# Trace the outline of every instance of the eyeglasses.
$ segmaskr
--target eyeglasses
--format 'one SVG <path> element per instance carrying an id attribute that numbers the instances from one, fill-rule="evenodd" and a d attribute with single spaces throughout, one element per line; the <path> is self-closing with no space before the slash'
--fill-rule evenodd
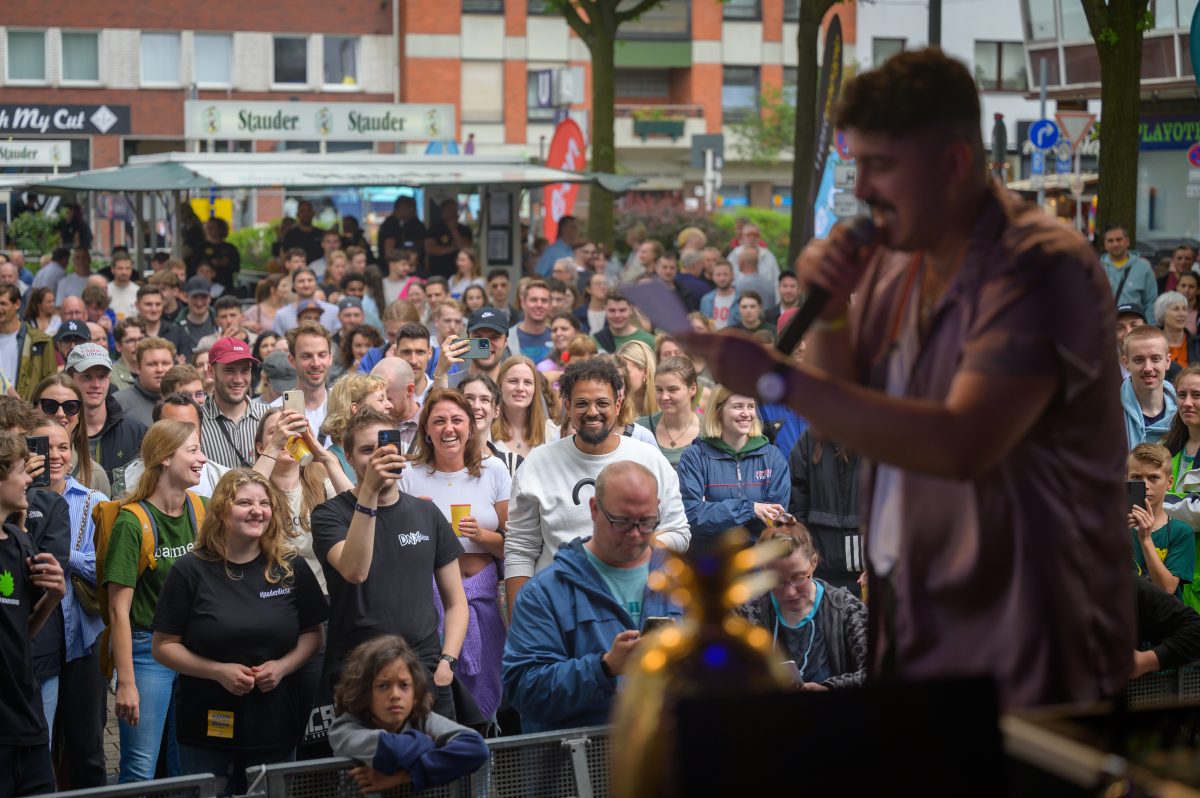
<path id="1" fill-rule="evenodd" d="M 611 409 L 613 405 L 612 400 L 603 399 L 592 401 L 580 399 L 572 403 L 573 409 L 577 412 L 586 412 L 593 407 L 599 412 L 605 413 Z"/>
<path id="2" fill-rule="evenodd" d="M 652 518 L 634 519 L 617 518 L 611 515 L 597 497 L 597 505 L 608 522 L 617 534 L 626 534 L 635 529 L 641 533 L 653 532 L 659 524 L 660 516 L 656 516 Z"/>
<path id="3" fill-rule="evenodd" d="M 202 390 L 198 390 L 191 393 L 190 396 L 198 403 L 204 403 L 206 400 L 208 395 L 206 391 Z"/>
<path id="4" fill-rule="evenodd" d="M 68 400 L 61 402 L 51 399 L 43 398 L 38 401 L 39 407 L 44 415 L 51 416 L 56 415 L 61 407 L 64 414 L 68 416 L 76 416 L 80 411 L 82 403 L 78 400 Z"/>
<path id="5" fill-rule="evenodd" d="M 798 576 L 789 579 L 779 581 L 779 588 L 788 587 L 798 591 L 804 589 L 813 578 L 811 571 L 808 575 Z"/>

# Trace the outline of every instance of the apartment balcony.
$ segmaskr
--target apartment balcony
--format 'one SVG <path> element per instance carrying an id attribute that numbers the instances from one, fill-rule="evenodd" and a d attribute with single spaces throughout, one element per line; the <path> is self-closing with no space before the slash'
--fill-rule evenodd
<path id="1" fill-rule="evenodd" d="M 615 108 L 615 144 L 618 149 L 651 149 L 690 150 L 692 135 L 707 133 L 702 105 L 640 104 L 618 104 Z"/>

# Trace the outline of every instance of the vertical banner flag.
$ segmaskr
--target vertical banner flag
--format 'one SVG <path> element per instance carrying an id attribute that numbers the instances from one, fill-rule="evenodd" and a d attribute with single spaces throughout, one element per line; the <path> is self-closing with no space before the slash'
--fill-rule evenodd
<path id="1" fill-rule="evenodd" d="M 818 95 L 818 126 L 815 140 L 812 177 L 807 201 L 809 210 L 806 228 L 803 232 L 806 240 L 812 236 L 814 221 L 814 202 L 817 190 L 821 182 L 833 136 L 833 107 L 839 96 L 843 73 L 843 44 L 842 31 L 839 17 L 834 14 L 826 31 Z"/>
<path id="2" fill-rule="evenodd" d="M 582 171 L 585 164 L 585 144 L 582 131 L 574 120 L 567 118 L 558 124 L 551 142 L 545 163 L 547 167 L 574 172 Z M 570 183 L 559 183 L 548 186 L 544 189 L 545 218 L 543 226 L 545 239 L 550 242 L 556 241 L 558 223 L 561 218 L 572 213 L 580 184 Z"/>

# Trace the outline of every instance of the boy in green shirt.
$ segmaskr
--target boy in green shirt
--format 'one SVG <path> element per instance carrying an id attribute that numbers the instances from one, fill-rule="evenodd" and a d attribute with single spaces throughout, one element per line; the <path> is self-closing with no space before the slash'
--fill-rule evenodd
<path id="1" fill-rule="evenodd" d="M 1127 461 L 1127 480 L 1145 482 L 1146 498 L 1145 506 L 1131 506 L 1129 519 L 1135 568 L 1139 576 L 1148 577 L 1160 588 L 1182 600 L 1184 584 L 1191 583 L 1195 571 L 1196 545 L 1192 529 L 1184 522 L 1168 518 L 1163 508 L 1164 498 L 1171 479 L 1172 461 L 1170 452 L 1160 444 L 1142 443 L 1133 449 Z"/>

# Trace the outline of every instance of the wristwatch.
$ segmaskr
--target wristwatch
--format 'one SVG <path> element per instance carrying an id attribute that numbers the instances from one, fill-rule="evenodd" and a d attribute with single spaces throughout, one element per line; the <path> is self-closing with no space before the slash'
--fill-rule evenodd
<path id="1" fill-rule="evenodd" d="M 456 657 L 443 653 L 439 659 L 448 663 L 452 673 L 456 673 L 459 665 L 459 661 Z"/>

